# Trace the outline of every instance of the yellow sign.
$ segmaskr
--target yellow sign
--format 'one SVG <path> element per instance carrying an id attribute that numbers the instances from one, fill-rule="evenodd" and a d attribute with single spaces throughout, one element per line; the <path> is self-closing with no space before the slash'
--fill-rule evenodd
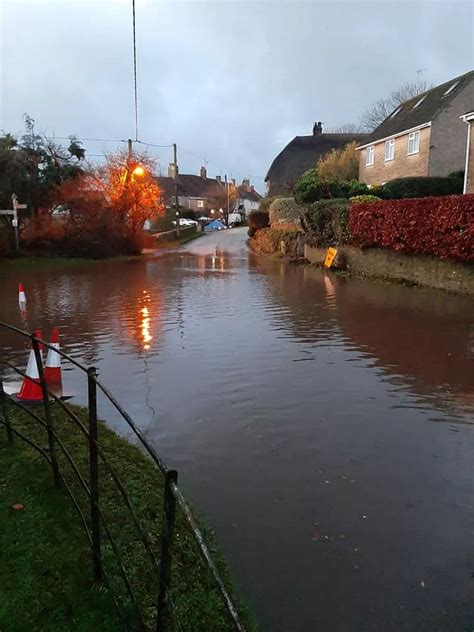
<path id="1" fill-rule="evenodd" d="M 330 268 L 337 254 L 337 249 L 330 247 L 327 250 L 326 259 L 325 257 L 324 265 L 326 268 Z"/>

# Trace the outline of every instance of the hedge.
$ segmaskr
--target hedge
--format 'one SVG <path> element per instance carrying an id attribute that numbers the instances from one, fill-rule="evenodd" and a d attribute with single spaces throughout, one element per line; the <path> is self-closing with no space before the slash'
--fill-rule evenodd
<path id="1" fill-rule="evenodd" d="M 349 202 L 354 203 L 360 204 L 358 203 L 372 203 L 377 202 L 381 200 L 381 198 L 375 195 L 367 194 L 363 194 L 365 195 L 358 195 L 350 198 Z"/>
<path id="2" fill-rule="evenodd" d="M 253 229 L 258 230 L 267 227 L 269 224 L 269 215 L 267 212 L 259 211 L 252 211 L 248 217 L 248 226 Z"/>
<path id="3" fill-rule="evenodd" d="M 284 224 L 293 224 L 299 227 L 304 208 L 302 205 L 297 204 L 293 198 L 275 198 L 269 208 L 269 219 L 271 225 Z"/>
<path id="4" fill-rule="evenodd" d="M 314 246 L 322 247 L 342 245 L 348 243 L 350 239 L 349 226 L 349 202 L 345 199 L 334 199 L 330 200 L 321 200 L 306 208 L 303 214 L 302 223 L 304 229 L 308 236 L 308 241 Z"/>
<path id="5" fill-rule="evenodd" d="M 385 248 L 399 252 L 428 254 L 443 258 L 449 258 L 465 261 L 474 261 L 474 195 L 457 195 L 453 196 L 381 201 L 377 203 L 355 204 L 350 206 L 349 223 L 351 242 L 361 247 L 376 247 Z"/>
<path id="6" fill-rule="evenodd" d="M 357 180 L 341 181 L 336 178 L 320 178 L 315 169 L 308 169 L 299 179 L 294 186 L 293 191 L 295 199 L 298 204 L 305 204 L 314 202 L 322 199 L 347 198 L 363 194 L 369 193 L 370 191 L 367 185 Z"/>
<path id="7" fill-rule="evenodd" d="M 393 199 L 414 198 L 434 196 L 443 196 L 457 194 L 461 194 L 463 190 L 463 180 L 458 177 L 407 177 L 392 180 L 383 185 L 381 197 L 385 199 Z"/>
<path id="8" fill-rule="evenodd" d="M 281 241 L 284 241 L 287 247 L 287 254 L 296 254 L 296 247 L 298 231 L 294 230 L 280 229 L 271 227 L 267 227 L 258 231 L 251 239 L 250 242 L 251 247 L 256 251 L 262 254 L 272 254 L 280 251 L 280 245 Z"/>

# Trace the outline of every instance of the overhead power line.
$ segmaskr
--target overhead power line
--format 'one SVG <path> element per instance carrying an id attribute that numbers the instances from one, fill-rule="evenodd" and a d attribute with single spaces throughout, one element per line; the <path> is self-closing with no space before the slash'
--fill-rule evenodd
<path id="1" fill-rule="evenodd" d="M 137 81 L 137 66 L 136 43 L 136 31 L 135 8 L 135 0 L 132 0 L 133 26 L 133 49 L 134 71 L 134 92 L 135 114 L 135 140 L 138 141 L 138 104 Z"/>

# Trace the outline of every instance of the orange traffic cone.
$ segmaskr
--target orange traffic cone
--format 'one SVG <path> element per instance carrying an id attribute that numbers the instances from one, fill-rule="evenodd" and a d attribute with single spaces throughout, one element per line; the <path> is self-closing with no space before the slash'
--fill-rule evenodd
<path id="1" fill-rule="evenodd" d="M 20 310 L 22 310 L 26 309 L 26 295 L 23 283 L 19 283 L 19 302 Z"/>
<path id="2" fill-rule="evenodd" d="M 24 377 L 22 385 L 17 397 L 22 401 L 31 402 L 37 402 L 42 401 L 43 397 L 42 389 L 40 384 L 39 373 L 34 350 L 31 350 L 29 356 L 26 372 L 26 377 Z M 35 337 L 41 339 L 43 334 L 39 330 L 34 332 Z M 39 345 L 40 351 L 42 351 L 42 344 Z"/>
<path id="3" fill-rule="evenodd" d="M 51 339 L 50 344 L 55 349 L 49 349 L 45 365 L 44 374 L 45 380 L 48 385 L 53 385 L 56 387 L 62 387 L 61 356 L 55 351 L 60 349 L 59 340 L 59 328 L 53 327 L 51 334 Z"/>

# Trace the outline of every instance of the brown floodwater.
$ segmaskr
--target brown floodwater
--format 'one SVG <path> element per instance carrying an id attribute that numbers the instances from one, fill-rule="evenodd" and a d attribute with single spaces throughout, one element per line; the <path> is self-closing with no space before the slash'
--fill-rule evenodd
<path id="1" fill-rule="evenodd" d="M 474 300 L 429 290 L 326 275 L 320 271 L 271 261 L 247 251 L 244 231 L 236 230 L 199 239 L 183 249 L 140 260 L 68 266 L 44 265 L 32 269 L 0 264 L 0 319 L 28 329 L 60 327 L 63 349 L 82 362 L 98 367 L 101 377 L 127 409 L 168 464 L 178 469 L 183 490 L 215 530 L 242 593 L 264 630 L 279 632 L 345 631 L 474 630 Z M 25 366 L 28 348 L 18 337 L 0 330 L 2 356 Z M 73 392 L 78 403 L 85 402 L 85 386 L 75 370 L 64 371 L 65 390 Z M 126 435 L 126 429 L 105 402 L 100 402 L 100 415 Z M 29 309 L 22 317 L 17 306 L 17 282 L 25 282 Z"/>

